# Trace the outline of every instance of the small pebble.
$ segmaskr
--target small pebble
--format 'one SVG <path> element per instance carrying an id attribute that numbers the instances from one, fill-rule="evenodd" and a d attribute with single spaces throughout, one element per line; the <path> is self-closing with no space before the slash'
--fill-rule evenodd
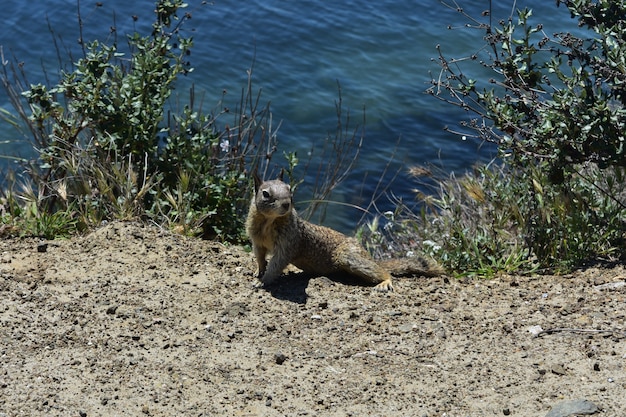
<path id="1" fill-rule="evenodd" d="M 553 374 L 560 375 L 565 375 L 567 372 L 563 365 L 558 364 L 552 366 L 551 371 Z"/>
<path id="2" fill-rule="evenodd" d="M 285 362 L 287 358 L 286 355 L 280 352 L 274 355 L 275 360 L 276 364 L 281 365 Z"/>
<path id="3" fill-rule="evenodd" d="M 576 400 L 569 400 L 561 402 L 556 405 L 547 413 L 545 417 L 566 417 L 576 415 L 589 415 L 597 413 L 600 409 L 593 402 L 583 399 L 578 399 Z"/>
<path id="4" fill-rule="evenodd" d="M 402 333 L 409 333 L 413 331 L 414 330 L 414 326 L 411 324 L 403 324 L 398 327 L 398 330 Z"/>

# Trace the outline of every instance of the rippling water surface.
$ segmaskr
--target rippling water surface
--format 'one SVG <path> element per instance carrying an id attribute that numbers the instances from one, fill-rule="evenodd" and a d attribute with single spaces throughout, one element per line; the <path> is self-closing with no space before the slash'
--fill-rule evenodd
<path id="1" fill-rule="evenodd" d="M 337 82 L 341 85 L 344 109 L 349 109 L 354 123 L 361 123 L 363 108 L 366 114 L 365 141 L 359 162 L 347 180 L 333 196 L 333 200 L 362 204 L 357 195 L 369 198 L 390 158 L 395 153 L 389 176 L 400 168 L 400 173 L 391 190 L 400 197 L 410 198 L 413 186 L 404 169 L 415 164 L 433 163 L 448 171 L 463 172 L 479 161 L 494 157 L 494 147 L 463 140 L 443 130 L 445 125 L 454 126 L 465 116 L 461 110 L 441 103 L 424 93 L 430 79 L 438 74 L 436 44 L 449 56 L 468 56 L 481 47 L 480 32 L 462 28 L 468 22 L 459 14 L 436 1 L 382 0 L 348 0 L 339 2 L 303 1 L 219 1 L 203 5 L 200 1 L 190 0 L 188 9 L 193 17 L 184 30 L 193 30 L 194 45 L 190 59 L 195 70 L 185 81 L 204 93 L 205 108 L 216 105 L 224 89 L 228 92 L 225 103 L 233 108 L 246 81 L 246 72 L 254 61 L 254 84 L 263 90 L 263 99 L 271 101 L 275 125 L 282 121 L 278 136 L 282 149 L 296 150 L 303 161 L 310 149 L 318 148 L 328 132 L 334 132 L 336 121 Z M 5 61 L 17 56 L 32 83 L 58 80 L 59 59 L 53 41 L 54 37 L 61 50 L 70 50 L 75 60 L 80 56 L 77 2 L 72 0 L 33 0 L 26 2 L 13 1 L 3 4 L 5 25 L 0 33 Z M 82 0 L 80 4 L 84 40 L 107 39 L 113 25 L 119 37 L 134 30 L 149 34 L 153 1 L 102 1 L 99 8 L 95 2 Z M 494 1 L 493 19 L 507 18 L 513 7 L 530 7 L 549 33 L 574 27 L 565 7 L 556 8 L 553 1 Z M 6 124 L 0 124 L 0 154 L 28 155 L 30 145 L 17 139 L 15 131 Z M 354 227 L 359 214 L 334 205 L 330 222 L 346 230 Z M 460 1 L 469 14 L 486 21 L 481 12 L 489 7 L 489 1 Z M 0 94 L 0 106 L 10 110 L 3 90 Z M 181 85 L 178 91 L 184 103 L 186 86 Z M 356 192 L 366 175 L 367 180 L 363 191 Z M 69 69 L 67 55 L 62 53 L 63 65 Z"/>

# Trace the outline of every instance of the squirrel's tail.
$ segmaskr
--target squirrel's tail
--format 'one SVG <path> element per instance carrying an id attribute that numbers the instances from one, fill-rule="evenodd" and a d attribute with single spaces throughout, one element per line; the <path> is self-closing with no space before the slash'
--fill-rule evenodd
<path id="1" fill-rule="evenodd" d="M 409 258 L 397 258 L 378 261 L 379 265 L 386 269 L 395 277 L 409 277 L 420 276 L 433 277 L 445 274 L 445 270 L 439 265 L 436 262 L 419 257 L 413 257 Z"/>

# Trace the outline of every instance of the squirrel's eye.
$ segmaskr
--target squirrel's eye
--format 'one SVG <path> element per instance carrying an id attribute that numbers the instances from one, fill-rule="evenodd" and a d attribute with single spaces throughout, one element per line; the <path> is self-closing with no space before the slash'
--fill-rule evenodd
<path id="1" fill-rule="evenodd" d="M 268 199 L 270 198 L 270 194 L 267 190 L 263 190 L 262 193 L 264 199 Z"/>

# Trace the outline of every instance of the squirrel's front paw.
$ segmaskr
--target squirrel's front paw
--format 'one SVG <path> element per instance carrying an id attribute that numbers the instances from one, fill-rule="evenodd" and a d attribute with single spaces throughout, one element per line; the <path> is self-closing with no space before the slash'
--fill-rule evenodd
<path id="1" fill-rule="evenodd" d="M 278 277 L 270 274 L 266 273 L 264 275 L 259 277 L 259 279 L 263 286 L 267 286 L 273 284 L 276 280 L 277 278 Z"/>

